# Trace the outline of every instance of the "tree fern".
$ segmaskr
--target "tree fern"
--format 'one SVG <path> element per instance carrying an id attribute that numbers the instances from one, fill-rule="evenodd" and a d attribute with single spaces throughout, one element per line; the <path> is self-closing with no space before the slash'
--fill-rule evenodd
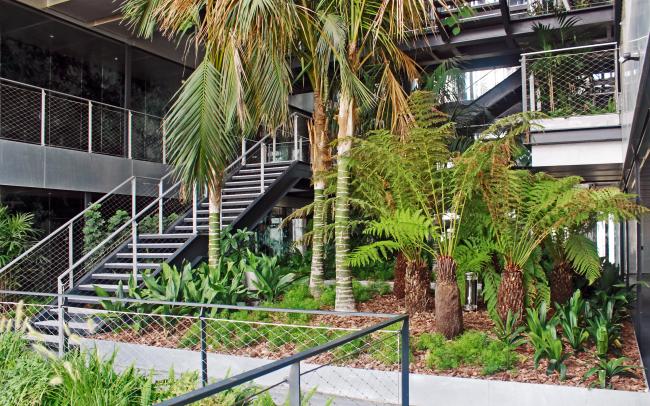
<path id="1" fill-rule="evenodd" d="M 591 284 L 600 277 L 601 271 L 601 266 L 596 243 L 592 241 L 585 236 L 580 234 L 571 234 L 566 240 L 564 244 L 564 250 L 567 258 L 570 262 L 575 272 L 585 277 Z"/>

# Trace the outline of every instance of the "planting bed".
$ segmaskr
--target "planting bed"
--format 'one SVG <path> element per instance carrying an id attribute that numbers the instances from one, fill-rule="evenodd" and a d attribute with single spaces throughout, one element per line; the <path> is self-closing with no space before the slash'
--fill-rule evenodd
<path id="1" fill-rule="evenodd" d="M 208 328 L 208 350 L 212 352 L 261 358 L 277 359 L 330 340 L 346 333 L 350 329 L 358 329 L 377 322 L 377 318 L 342 317 L 317 315 L 306 320 L 294 321 L 272 317 L 261 320 L 247 320 L 243 322 L 215 321 L 216 325 Z M 533 355 L 534 351 L 528 343 L 517 348 L 513 369 L 488 374 L 482 365 L 465 364 L 449 369 L 435 369 L 426 364 L 427 350 L 418 349 L 418 339 L 424 334 L 435 331 L 435 310 L 411 316 L 410 323 L 412 356 L 411 373 L 508 381 L 588 387 L 594 384 L 595 376 L 583 382 L 582 376 L 596 363 L 595 349 L 589 344 L 584 352 L 573 354 L 571 348 L 566 345 L 565 352 L 572 354 L 566 361 L 567 375 L 565 380 L 560 380 L 558 373 L 546 374 L 546 360 L 542 360 L 538 368 L 534 368 Z M 391 338 L 381 341 L 382 335 L 372 337 L 377 343 L 361 342 L 351 343 L 343 352 L 323 354 L 313 362 L 326 363 L 340 357 L 338 364 L 359 368 L 383 370 L 399 370 L 396 332 L 390 332 Z M 152 324 L 138 331 L 127 329 L 119 331 L 95 335 L 91 338 L 161 347 L 199 349 L 197 334 L 191 320 L 181 320 L 166 330 Z M 389 313 L 400 313 L 404 310 L 401 302 L 392 295 L 382 295 L 358 305 L 358 310 L 366 312 Z M 632 324 L 627 320 L 622 327 L 620 356 L 629 358 L 628 364 L 640 366 L 641 360 Z M 492 337 L 493 322 L 484 309 L 474 312 L 464 313 L 464 330 L 485 333 L 488 337 Z M 638 368 L 625 376 L 614 377 L 611 382 L 613 389 L 632 391 L 646 391 L 647 387 L 643 371 Z M 279 326 L 267 324 L 283 322 Z"/>

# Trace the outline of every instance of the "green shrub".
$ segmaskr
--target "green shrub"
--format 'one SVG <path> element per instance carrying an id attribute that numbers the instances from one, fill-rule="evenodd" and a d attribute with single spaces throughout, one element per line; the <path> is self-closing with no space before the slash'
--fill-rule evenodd
<path id="1" fill-rule="evenodd" d="M 321 306 L 332 307 L 335 305 L 335 287 L 331 286 L 327 287 L 322 291 L 321 296 L 319 299 Z"/>
<path id="2" fill-rule="evenodd" d="M 353 281 L 352 286 L 353 290 L 353 294 L 356 301 L 360 303 L 368 301 L 372 299 L 378 295 L 383 295 L 387 294 L 391 292 L 390 286 L 385 282 L 371 282 L 366 286 L 362 285 L 359 281 Z"/>
<path id="3" fill-rule="evenodd" d="M 490 339 L 486 334 L 475 331 L 468 331 L 456 339 L 447 341 L 441 334 L 422 334 L 417 343 L 418 349 L 427 351 L 425 362 L 428 367 L 443 370 L 455 369 L 463 365 L 481 366 L 483 374 L 487 375 L 512 369 L 518 361 L 518 357 L 511 347 L 499 341 Z"/>

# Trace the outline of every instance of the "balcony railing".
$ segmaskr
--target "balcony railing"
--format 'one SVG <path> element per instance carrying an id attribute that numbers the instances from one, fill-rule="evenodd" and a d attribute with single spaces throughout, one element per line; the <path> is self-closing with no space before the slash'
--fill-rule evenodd
<path id="1" fill-rule="evenodd" d="M 522 54 L 521 60 L 522 78 L 522 105 L 524 111 L 540 111 L 551 117 L 563 117 L 593 115 L 618 112 L 618 91 L 619 93 L 617 50 L 615 42 L 606 44 L 593 45 Z"/>
<path id="2" fill-rule="evenodd" d="M 521 18 L 543 16 L 563 12 L 569 12 L 582 10 L 602 6 L 613 5 L 614 0 L 509 0 L 509 6 L 511 18 Z"/>
<path id="3" fill-rule="evenodd" d="M 162 121 L 160 117 L 67 94 L 6 79 L 0 78 L 0 138 L 29 143 L 134 159 L 166 163 Z"/>

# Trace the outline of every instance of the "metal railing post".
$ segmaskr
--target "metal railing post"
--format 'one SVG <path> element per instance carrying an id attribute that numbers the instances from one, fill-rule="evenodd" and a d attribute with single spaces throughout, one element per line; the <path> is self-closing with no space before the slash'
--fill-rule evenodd
<path id="1" fill-rule="evenodd" d="M 158 228 L 159 234 L 163 234 L 163 226 L 164 228 L 163 219 L 163 179 L 161 179 L 158 186 L 159 197 L 158 210 Z"/>
<path id="2" fill-rule="evenodd" d="M 409 339 L 409 320 L 407 316 L 403 321 L 402 327 L 400 332 L 401 344 L 401 406 L 409 406 L 409 378 L 410 362 Z"/>
<path id="3" fill-rule="evenodd" d="M 132 249 L 132 274 L 135 281 L 137 278 L 137 238 L 137 225 L 136 221 L 137 209 L 136 186 L 137 178 L 133 178 L 131 188 L 132 199 L 131 204 L 132 208 L 131 212 L 131 227 Z"/>
<path id="4" fill-rule="evenodd" d="M 46 93 L 44 89 L 41 89 L 41 101 L 40 124 L 40 143 L 43 147 L 46 143 Z"/>
<path id="5" fill-rule="evenodd" d="M 289 406 L 301 406 L 300 376 L 300 361 L 299 361 L 291 365 L 289 373 L 288 381 L 289 387 Z"/>
<path id="6" fill-rule="evenodd" d="M 58 291 L 59 295 L 57 299 L 58 306 L 57 310 L 58 318 L 58 353 L 59 357 L 64 357 L 68 345 L 66 333 L 66 320 L 67 314 L 65 306 L 66 306 L 66 300 L 63 294 L 63 286 L 62 281 L 58 281 Z"/>
<path id="7" fill-rule="evenodd" d="M 161 124 L 162 128 L 162 163 L 165 164 L 167 163 L 166 141 L 166 131 L 165 120 L 163 119 Z"/>
<path id="8" fill-rule="evenodd" d="M 74 284 L 74 271 L 73 267 L 74 261 L 73 233 L 73 223 L 70 223 L 68 227 L 68 266 L 70 269 L 70 277 L 69 288 L 73 290 Z"/>
<path id="9" fill-rule="evenodd" d="M 293 137 L 294 146 L 293 155 L 293 160 L 298 160 L 298 116 L 294 114 Z"/>
<path id="10" fill-rule="evenodd" d="M 272 157 L 271 162 L 275 162 L 277 159 L 277 134 L 275 131 L 272 137 Z"/>
<path id="11" fill-rule="evenodd" d="M 128 110 L 127 115 L 127 135 L 128 153 L 128 157 L 129 159 L 133 159 L 133 151 L 132 130 L 132 112 Z"/>
<path id="12" fill-rule="evenodd" d="M 525 55 L 521 55 L 521 70 L 522 92 L 522 111 L 525 112 L 528 110 L 527 107 L 527 78 L 526 61 L 526 57 Z"/>
<path id="13" fill-rule="evenodd" d="M 617 113 L 620 112 L 619 97 L 619 72 L 618 51 L 618 47 L 615 47 L 613 52 L 614 56 L 614 66 L 615 70 L 614 75 L 614 83 L 615 87 L 614 94 L 616 110 Z"/>
<path id="14" fill-rule="evenodd" d="M 197 234 L 197 206 L 198 202 L 197 193 L 197 187 L 196 182 L 193 186 L 192 195 L 192 230 L 193 234 Z"/>
<path id="15" fill-rule="evenodd" d="M 207 350 L 207 345 L 206 322 L 204 316 L 204 307 L 201 307 L 199 316 L 200 324 L 201 358 L 201 378 L 202 386 L 206 386 L 208 382 L 208 373 Z"/>
<path id="16" fill-rule="evenodd" d="M 261 161 L 260 168 L 260 192 L 264 194 L 265 186 L 265 172 L 266 150 L 266 144 L 262 144 L 261 146 L 260 163 Z"/>
<path id="17" fill-rule="evenodd" d="M 246 164 L 246 139 L 244 138 L 242 138 L 241 143 L 241 164 L 244 165 Z"/>
<path id="18" fill-rule="evenodd" d="M 92 120 L 92 109 L 93 109 L 91 101 L 88 101 L 88 152 L 91 153 L 93 152 L 92 145 L 93 141 L 92 134 L 93 121 Z"/>

